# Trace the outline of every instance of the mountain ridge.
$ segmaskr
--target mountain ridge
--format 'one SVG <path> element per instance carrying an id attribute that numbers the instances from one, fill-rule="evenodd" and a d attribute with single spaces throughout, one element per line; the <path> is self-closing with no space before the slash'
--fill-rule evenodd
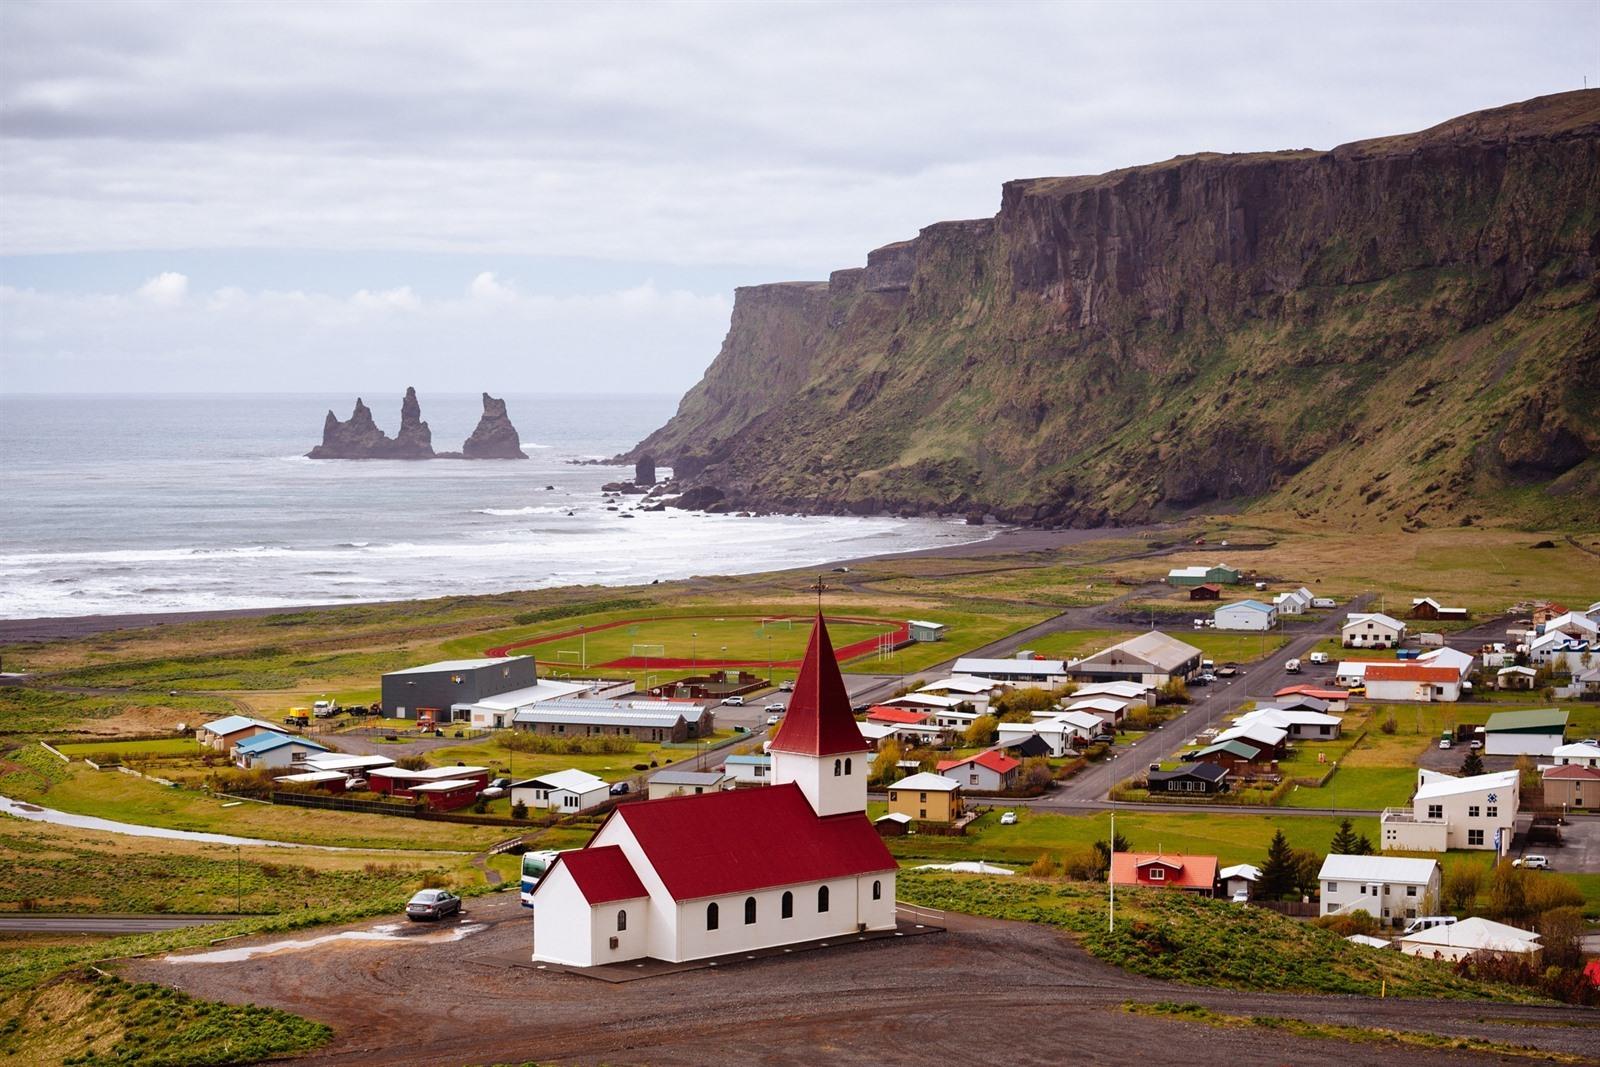
<path id="1" fill-rule="evenodd" d="M 1600 250 L 1600 89 L 1548 96 L 1449 120 L 1426 130 L 1315 150 L 1227 155 L 1200 153 L 1099 175 L 1006 181 L 993 218 L 941 222 L 869 253 L 865 266 L 834 271 L 828 280 L 740 287 L 722 350 L 671 420 L 623 458 L 650 452 L 687 486 L 716 487 L 733 506 L 832 512 L 992 512 L 1010 521 L 1078 525 L 1151 520 L 1220 501 L 1406 525 L 1482 520 L 1510 510 L 1534 520 L 1595 509 L 1600 493 L 1600 363 L 1596 263 Z"/>

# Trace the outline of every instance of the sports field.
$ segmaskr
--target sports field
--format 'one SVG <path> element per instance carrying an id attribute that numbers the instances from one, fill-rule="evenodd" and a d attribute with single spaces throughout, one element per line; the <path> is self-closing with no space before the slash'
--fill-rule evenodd
<path id="1" fill-rule="evenodd" d="M 790 616 L 721 614 L 623 618 L 585 627 L 572 627 L 487 649 L 486 655 L 497 656 L 529 651 L 551 666 L 566 664 L 582 669 L 596 667 L 621 670 L 798 667 L 813 626 L 809 616 Z M 837 658 L 841 662 L 876 653 L 885 640 L 892 646 L 906 640 L 906 623 L 859 617 L 828 616 L 827 625 Z"/>

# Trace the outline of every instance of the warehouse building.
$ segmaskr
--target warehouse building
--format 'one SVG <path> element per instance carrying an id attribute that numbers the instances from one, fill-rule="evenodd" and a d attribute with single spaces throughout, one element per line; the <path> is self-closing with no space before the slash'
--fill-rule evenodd
<path id="1" fill-rule="evenodd" d="M 406 719 L 418 719 L 418 709 L 434 709 L 441 721 L 447 719 L 449 710 L 456 705 L 469 705 L 485 698 L 536 685 L 538 681 L 536 659 L 530 656 L 447 660 L 383 674 L 381 685 L 381 702 L 384 716 Z"/>

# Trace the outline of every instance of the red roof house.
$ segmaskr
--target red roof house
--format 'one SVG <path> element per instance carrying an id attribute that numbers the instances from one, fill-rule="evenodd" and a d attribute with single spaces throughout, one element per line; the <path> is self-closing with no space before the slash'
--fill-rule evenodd
<path id="1" fill-rule="evenodd" d="M 1185 855 L 1179 854 L 1115 853 L 1112 858 L 1111 879 L 1116 886 L 1165 888 L 1180 889 L 1210 895 L 1216 891 L 1218 860 L 1216 856 Z"/>
<path id="2" fill-rule="evenodd" d="M 967 758 L 941 761 L 937 765 L 937 770 L 940 775 L 958 782 L 967 790 L 1001 792 L 1014 788 L 1022 764 L 1020 760 L 999 751 L 988 750 Z"/>
<path id="3" fill-rule="evenodd" d="M 902 708 L 882 706 L 873 706 L 866 716 L 868 722 L 890 725 L 911 725 L 925 723 L 929 717 L 928 713 Z"/>
<path id="4" fill-rule="evenodd" d="M 622 805 L 613 811 L 583 850 L 563 853 L 534 890 L 534 959 L 548 964 L 594 968 L 649 957 L 675 962 L 729 956 L 806 941 L 895 930 L 895 861 L 866 817 L 867 745 L 855 721 L 826 629 L 819 615 L 782 727 L 770 746 L 773 786 L 679 796 Z M 622 904 L 646 896 L 648 908 Z"/>
<path id="5" fill-rule="evenodd" d="M 1367 683 L 1388 681 L 1405 682 L 1420 682 L 1433 684 L 1454 683 L 1460 680 L 1460 673 L 1452 668 L 1424 666 L 1411 663 L 1372 663 L 1365 668 L 1364 679 Z"/>

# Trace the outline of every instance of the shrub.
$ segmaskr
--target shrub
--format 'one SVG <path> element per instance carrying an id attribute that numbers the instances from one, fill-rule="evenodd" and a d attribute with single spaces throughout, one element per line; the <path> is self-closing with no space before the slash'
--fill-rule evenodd
<path id="1" fill-rule="evenodd" d="M 1028 870 L 1028 874 L 1035 877 L 1050 878 L 1060 876 L 1062 869 L 1061 865 L 1049 852 L 1042 852 Z"/>
<path id="2" fill-rule="evenodd" d="M 997 737 L 998 721 L 993 715 L 986 714 L 974 720 L 965 731 L 963 737 L 964 744 L 969 747 L 979 747 L 992 745 Z"/>
<path id="3" fill-rule="evenodd" d="M 1443 906 L 1451 913 L 1464 912 L 1472 906 L 1483 887 L 1485 870 L 1476 864 L 1462 863 L 1448 868 L 1444 871 L 1441 892 Z"/>
<path id="4" fill-rule="evenodd" d="M 422 770 L 427 768 L 428 764 L 426 758 L 421 755 L 410 755 L 403 756 L 396 760 L 396 766 L 403 769 L 414 770 Z"/>
<path id="5" fill-rule="evenodd" d="M 1539 917 L 1536 924 L 1543 948 L 1542 959 L 1547 967 L 1578 969 L 1583 965 L 1583 938 L 1588 928 L 1580 906 L 1562 906 L 1545 911 Z"/>
<path id="6" fill-rule="evenodd" d="M 517 752 L 566 755 L 581 754 L 626 754 L 636 750 L 638 744 L 630 738 L 617 735 L 603 735 L 583 737 L 561 737 L 516 730 L 503 737 L 503 742 L 510 751 Z"/>
<path id="7" fill-rule="evenodd" d="M 1312 920 L 1313 924 L 1329 931 L 1342 938 L 1354 935 L 1375 936 L 1380 929 L 1379 919 L 1364 910 L 1356 910 L 1347 913 L 1323 916 Z"/>
<path id="8" fill-rule="evenodd" d="M 1392 712 L 1382 721 L 1380 728 L 1381 732 L 1387 735 L 1392 735 L 1396 733 L 1398 728 L 1398 724 L 1396 718 Z"/>
<path id="9" fill-rule="evenodd" d="M 1055 694 L 1049 691 L 1040 689 L 1014 689 L 1000 694 L 991 703 L 992 710 L 1002 722 L 1031 721 L 1033 712 L 1049 709 L 1055 706 L 1058 700 Z"/>
<path id="10" fill-rule="evenodd" d="M 423 875 L 420 884 L 420 888 L 429 889 L 448 888 L 451 883 L 450 877 L 444 873 L 434 872 L 428 872 Z"/>
<path id="11" fill-rule="evenodd" d="M 1021 774 L 1021 781 L 1024 788 L 1041 792 L 1048 788 L 1054 777 L 1054 773 L 1047 759 L 1040 757 L 1031 757 L 1024 761 Z"/>
<path id="12" fill-rule="evenodd" d="M 528 809 L 527 805 L 524 801 L 519 799 L 511 806 L 511 814 L 514 819 L 521 820 L 527 819 L 528 815 Z"/>

